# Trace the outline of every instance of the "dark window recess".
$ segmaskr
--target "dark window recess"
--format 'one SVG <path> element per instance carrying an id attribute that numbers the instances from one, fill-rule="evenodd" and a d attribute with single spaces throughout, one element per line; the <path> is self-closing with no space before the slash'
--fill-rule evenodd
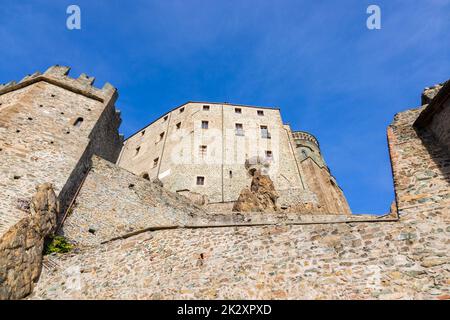
<path id="1" fill-rule="evenodd" d="M 199 148 L 199 155 L 202 157 L 206 155 L 207 151 L 207 146 L 205 145 L 200 145 Z"/>
<path id="2" fill-rule="evenodd" d="M 159 159 L 159 156 L 157 159 L 156 157 L 153 161 L 153 168 L 157 167 Z"/>
<path id="3" fill-rule="evenodd" d="M 140 151 L 140 147 L 138 147 L 134 150 L 136 150 L 135 155 L 136 157 L 138 155 Z"/>
<path id="4" fill-rule="evenodd" d="M 165 116 L 164 119 L 164 121 L 167 121 L 168 120 L 168 116 Z"/>
<path id="5" fill-rule="evenodd" d="M 273 157 L 272 151 L 267 151 L 266 150 L 265 155 L 267 159 L 272 159 Z"/>
<path id="6" fill-rule="evenodd" d="M 209 122 L 207 121 L 202 121 L 201 126 L 202 129 L 208 129 L 209 125 Z"/>
<path id="7" fill-rule="evenodd" d="M 197 179 L 196 184 L 199 185 L 204 185 L 205 179 L 203 176 L 197 176 Z"/>
<path id="8" fill-rule="evenodd" d="M 163 140 L 164 136 L 165 133 L 164 132 L 160 133 L 159 138 L 160 139 L 156 142 L 159 142 Z"/>
<path id="9" fill-rule="evenodd" d="M 242 113 L 242 109 L 240 108 L 235 108 L 235 113 L 240 114 Z"/>
<path id="10" fill-rule="evenodd" d="M 208 105 L 203 105 L 203 111 L 209 111 L 210 110 L 210 106 Z"/>
<path id="11" fill-rule="evenodd" d="M 261 110 L 257 110 L 257 115 L 260 116 L 264 116 L 264 111 Z"/>
<path id="12" fill-rule="evenodd" d="M 184 112 L 184 108 L 185 110 L 184 106 L 183 108 L 180 108 L 179 111 L 180 113 Z"/>
<path id="13" fill-rule="evenodd" d="M 180 129 L 181 127 L 181 122 L 180 122 L 176 124 L 176 129 Z"/>
<path id="14" fill-rule="evenodd" d="M 233 174 L 231 170 L 229 172 L 229 178 L 231 179 L 233 176 Z"/>
<path id="15" fill-rule="evenodd" d="M 149 174 L 145 172 L 145 173 L 142 174 L 142 178 L 148 180 L 150 180 Z"/>
<path id="16" fill-rule="evenodd" d="M 271 137 L 270 132 L 269 134 L 268 127 L 266 126 L 260 126 L 261 130 L 261 137 L 266 139 L 270 139 Z"/>
<path id="17" fill-rule="evenodd" d="M 145 131 L 144 129 L 141 133 L 141 136 L 144 136 L 145 135 Z"/>
<path id="18" fill-rule="evenodd" d="M 76 127 L 80 127 L 82 123 L 84 120 L 82 117 L 79 117 L 79 119 L 78 117 L 74 123 L 75 128 Z"/>

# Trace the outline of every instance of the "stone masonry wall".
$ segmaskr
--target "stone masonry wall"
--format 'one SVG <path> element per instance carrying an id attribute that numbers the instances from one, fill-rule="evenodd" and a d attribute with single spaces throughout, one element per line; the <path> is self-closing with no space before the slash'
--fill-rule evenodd
<path id="1" fill-rule="evenodd" d="M 92 86 L 94 79 L 83 74 L 78 79 L 68 78 L 69 67 L 53 66 L 43 74 L 37 73 L 26 77 L 18 83 L 11 83 L 0 88 L 0 170 L 0 237 L 18 228 L 17 223 L 23 224 L 28 217 L 26 209 L 37 185 L 48 182 L 52 183 L 60 204 L 60 214 L 64 212 L 82 180 L 90 161 L 92 154 L 99 154 L 112 161 L 116 160 L 121 147 L 121 139 L 118 134 L 117 129 L 120 123 L 120 118 L 114 107 L 114 102 L 117 97 L 116 89 L 107 83 L 101 90 Z M 28 259 L 24 256 L 16 255 L 12 264 L 22 259 L 25 269 Z M 1 239 L 24 244 L 9 237 Z M 8 265 L 11 261 L 3 260 L 0 265 Z M 0 245 L 9 246 L 8 242 Z M 13 233 L 20 237 L 21 233 Z M 20 294 L 26 292 L 21 289 Z M 18 297 L 15 292 L 12 296 Z"/>
<path id="2" fill-rule="evenodd" d="M 447 146 L 448 150 L 450 150 L 450 129 L 448 124 L 450 123 L 450 98 L 444 104 L 442 111 L 435 115 L 431 124 L 430 127 L 436 138 L 443 144 Z"/>
<path id="3" fill-rule="evenodd" d="M 392 164 L 399 219 L 385 219 L 361 217 L 359 221 L 350 216 L 327 216 L 323 219 L 292 222 L 286 221 L 265 217 L 265 223 L 253 214 L 215 217 L 206 224 L 202 221 L 196 225 L 185 225 L 172 229 L 148 231 L 91 248 L 83 248 L 72 254 L 47 257 L 52 264 L 44 273 L 31 299 L 58 299 L 65 298 L 88 299 L 206 299 L 387 299 L 450 299 L 450 259 L 448 249 L 450 242 L 450 187 L 448 179 L 449 154 L 428 131 L 415 131 L 412 125 L 421 109 L 398 113 L 388 131 L 389 147 Z M 223 219 L 231 219 L 227 225 Z"/>
<path id="4" fill-rule="evenodd" d="M 94 156 L 92 160 L 92 167 L 85 180 L 75 203 L 66 219 L 61 233 L 74 243 L 81 246 L 96 245 L 122 235 L 148 228 L 157 228 L 184 225 L 190 219 L 204 212 L 183 196 L 168 191 L 164 188 L 98 157 Z"/>

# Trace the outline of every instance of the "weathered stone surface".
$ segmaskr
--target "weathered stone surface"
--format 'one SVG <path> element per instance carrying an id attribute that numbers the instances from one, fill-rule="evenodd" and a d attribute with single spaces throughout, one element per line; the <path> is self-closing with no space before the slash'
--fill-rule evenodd
<path id="1" fill-rule="evenodd" d="M 254 169 L 250 189 L 245 188 L 241 192 L 238 199 L 234 205 L 232 211 L 245 212 L 273 212 L 279 210 L 276 203 L 278 196 L 271 178 L 267 175 L 262 173 L 261 169 Z"/>
<path id="2" fill-rule="evenodd" d="M 23 218 L 0 237 L 0 299 L 14 299 L 21 298 L 30 293 L 41 272 L 42 264 L 42 254 L 45 237 L 51 235 L 55 229 L 58 211 L 58 202 L 52 185 L 48 183 L 37 186 L 36 192 L 31 201 L 30 210 L 27 217 Z"/>
<path id="3" fill-rule="evenodd" d="M 422 93 L 421 98 L 421 103 L 422 105 L 429 104 L 431 101 L 437 94 L 442 87 L 444 85 L 440 84 L 433 85 L 435 86 L 425 88 Z"/>

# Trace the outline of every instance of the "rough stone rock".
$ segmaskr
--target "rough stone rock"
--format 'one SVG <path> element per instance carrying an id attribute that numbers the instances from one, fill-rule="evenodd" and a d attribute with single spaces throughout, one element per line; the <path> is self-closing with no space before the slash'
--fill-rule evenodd
<path id="1" fill-rule="evenodd" d="M 42 267 L 42 255 L 45 237 L 52 234 L 55 230 L 59 205 L 52 184 L 46 183 L 36 187 L 36 192 L 31 201 L 29 215 L 10 228 L 0 239 L 0 299 L 18 299 L 27 295 L 32 291 L 34 283 L 38 280 Z"/>
<path id="2" fill-rule="evenodd" d="M 157 185 L 161 187 L 162 187 L 164 186 L 162 181 L 160 179 L 156 178 L 152 180 L 152 182 Z"/>
<path id="3" fill-rule="evenodd" d="M 208 204 L 208 197 L 205 195 L 187 190 L 184 190 L 177 193 L 187 198 L 195 204 L 195 205 L 199 206 L 203 206 L 207 204 Z"/>
<path id="4" fill-rule="evenodd" d="M 269 176 L 262 174 L 261 170 L 257 169 L 253 173 L 250 189 L 246 188 L 242 190 L 238 199 L 234 205 L 232 211 L 245 212 L 271 212 L 278 211 L 279 209 L 276 203 L 278 196 L 273 183 Z"/>
<path id="5" fill-rule="evenodd" d="M 431 87 L 429 87 L 425 88 L 423 92 L 421 97 L 422 105 L 427 104 L 429 104 L 432 99 L 436 96 L 439 91 L 443 86 L 442 82 L 441 84 L 437 84 Z"/>

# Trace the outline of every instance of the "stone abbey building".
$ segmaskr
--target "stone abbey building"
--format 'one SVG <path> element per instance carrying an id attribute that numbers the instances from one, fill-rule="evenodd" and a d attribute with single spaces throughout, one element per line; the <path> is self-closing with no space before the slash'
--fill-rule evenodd
<path id="1" fill-rule="evenodd" d="M 121 121 L 120 112 L 116 109 L 117 89 L 108 83 L 101 88 L 93 87 L 94 79 L 84 74 L 76 78 L 69 77 L 69 67 L 53 66 L 43 73 L 36 73 L 0 86 L 0 299 L 374 299 L 450 299 L 450 273 L 450 81 L 424 90 L 420 106 L 396 114 L 387 132 L 395 195 L 393 206 L 383 216 L 351 214 L 343 194 L 324 162 L 317 139 L 305 132 L 293 131 L 281 121 L 279 109 L 215 103 L 190 102 L 176 108 L 124 141 L 118 130 Z M 229 204 L 241 201 L 245 193 L 252 202 L 271 200 L 280 207 L 272 211 L 232 211 Z M 70 252 L 43 255 L 44 247 L 58 235 L 74 247 Z M 193 201 L 198 194 L 205 202 Z"/>
<path id="2" fill-rule="evenodd" d="M 127 139 L 117 162 L 122 167 L 138 175 L 147 176 L 152 180 L 157 177 L 168 189 L 188 196 L 192 193 L 206 195 L 206 200 L 211 207 L 226 208 L 238 199 L 241 190 L 251 183 L 251 167 L 259 162 L 263 165 L 273 182 L 279 197 L 278 201 L 282 207 L 288 207 L 300 202 L 309 202 L 316 205 L 316 210 L 329 213 L 350 213 L 350 209 L 343 193 L 324 161 L 316 138 L 305 132 L 292 131 L 289 125 L 283 124 L 279 109 L 223 103 L 189 102 L 173 109 Z M 211 206 L 215 204 L 225 204 L 221 206 Z"/>

